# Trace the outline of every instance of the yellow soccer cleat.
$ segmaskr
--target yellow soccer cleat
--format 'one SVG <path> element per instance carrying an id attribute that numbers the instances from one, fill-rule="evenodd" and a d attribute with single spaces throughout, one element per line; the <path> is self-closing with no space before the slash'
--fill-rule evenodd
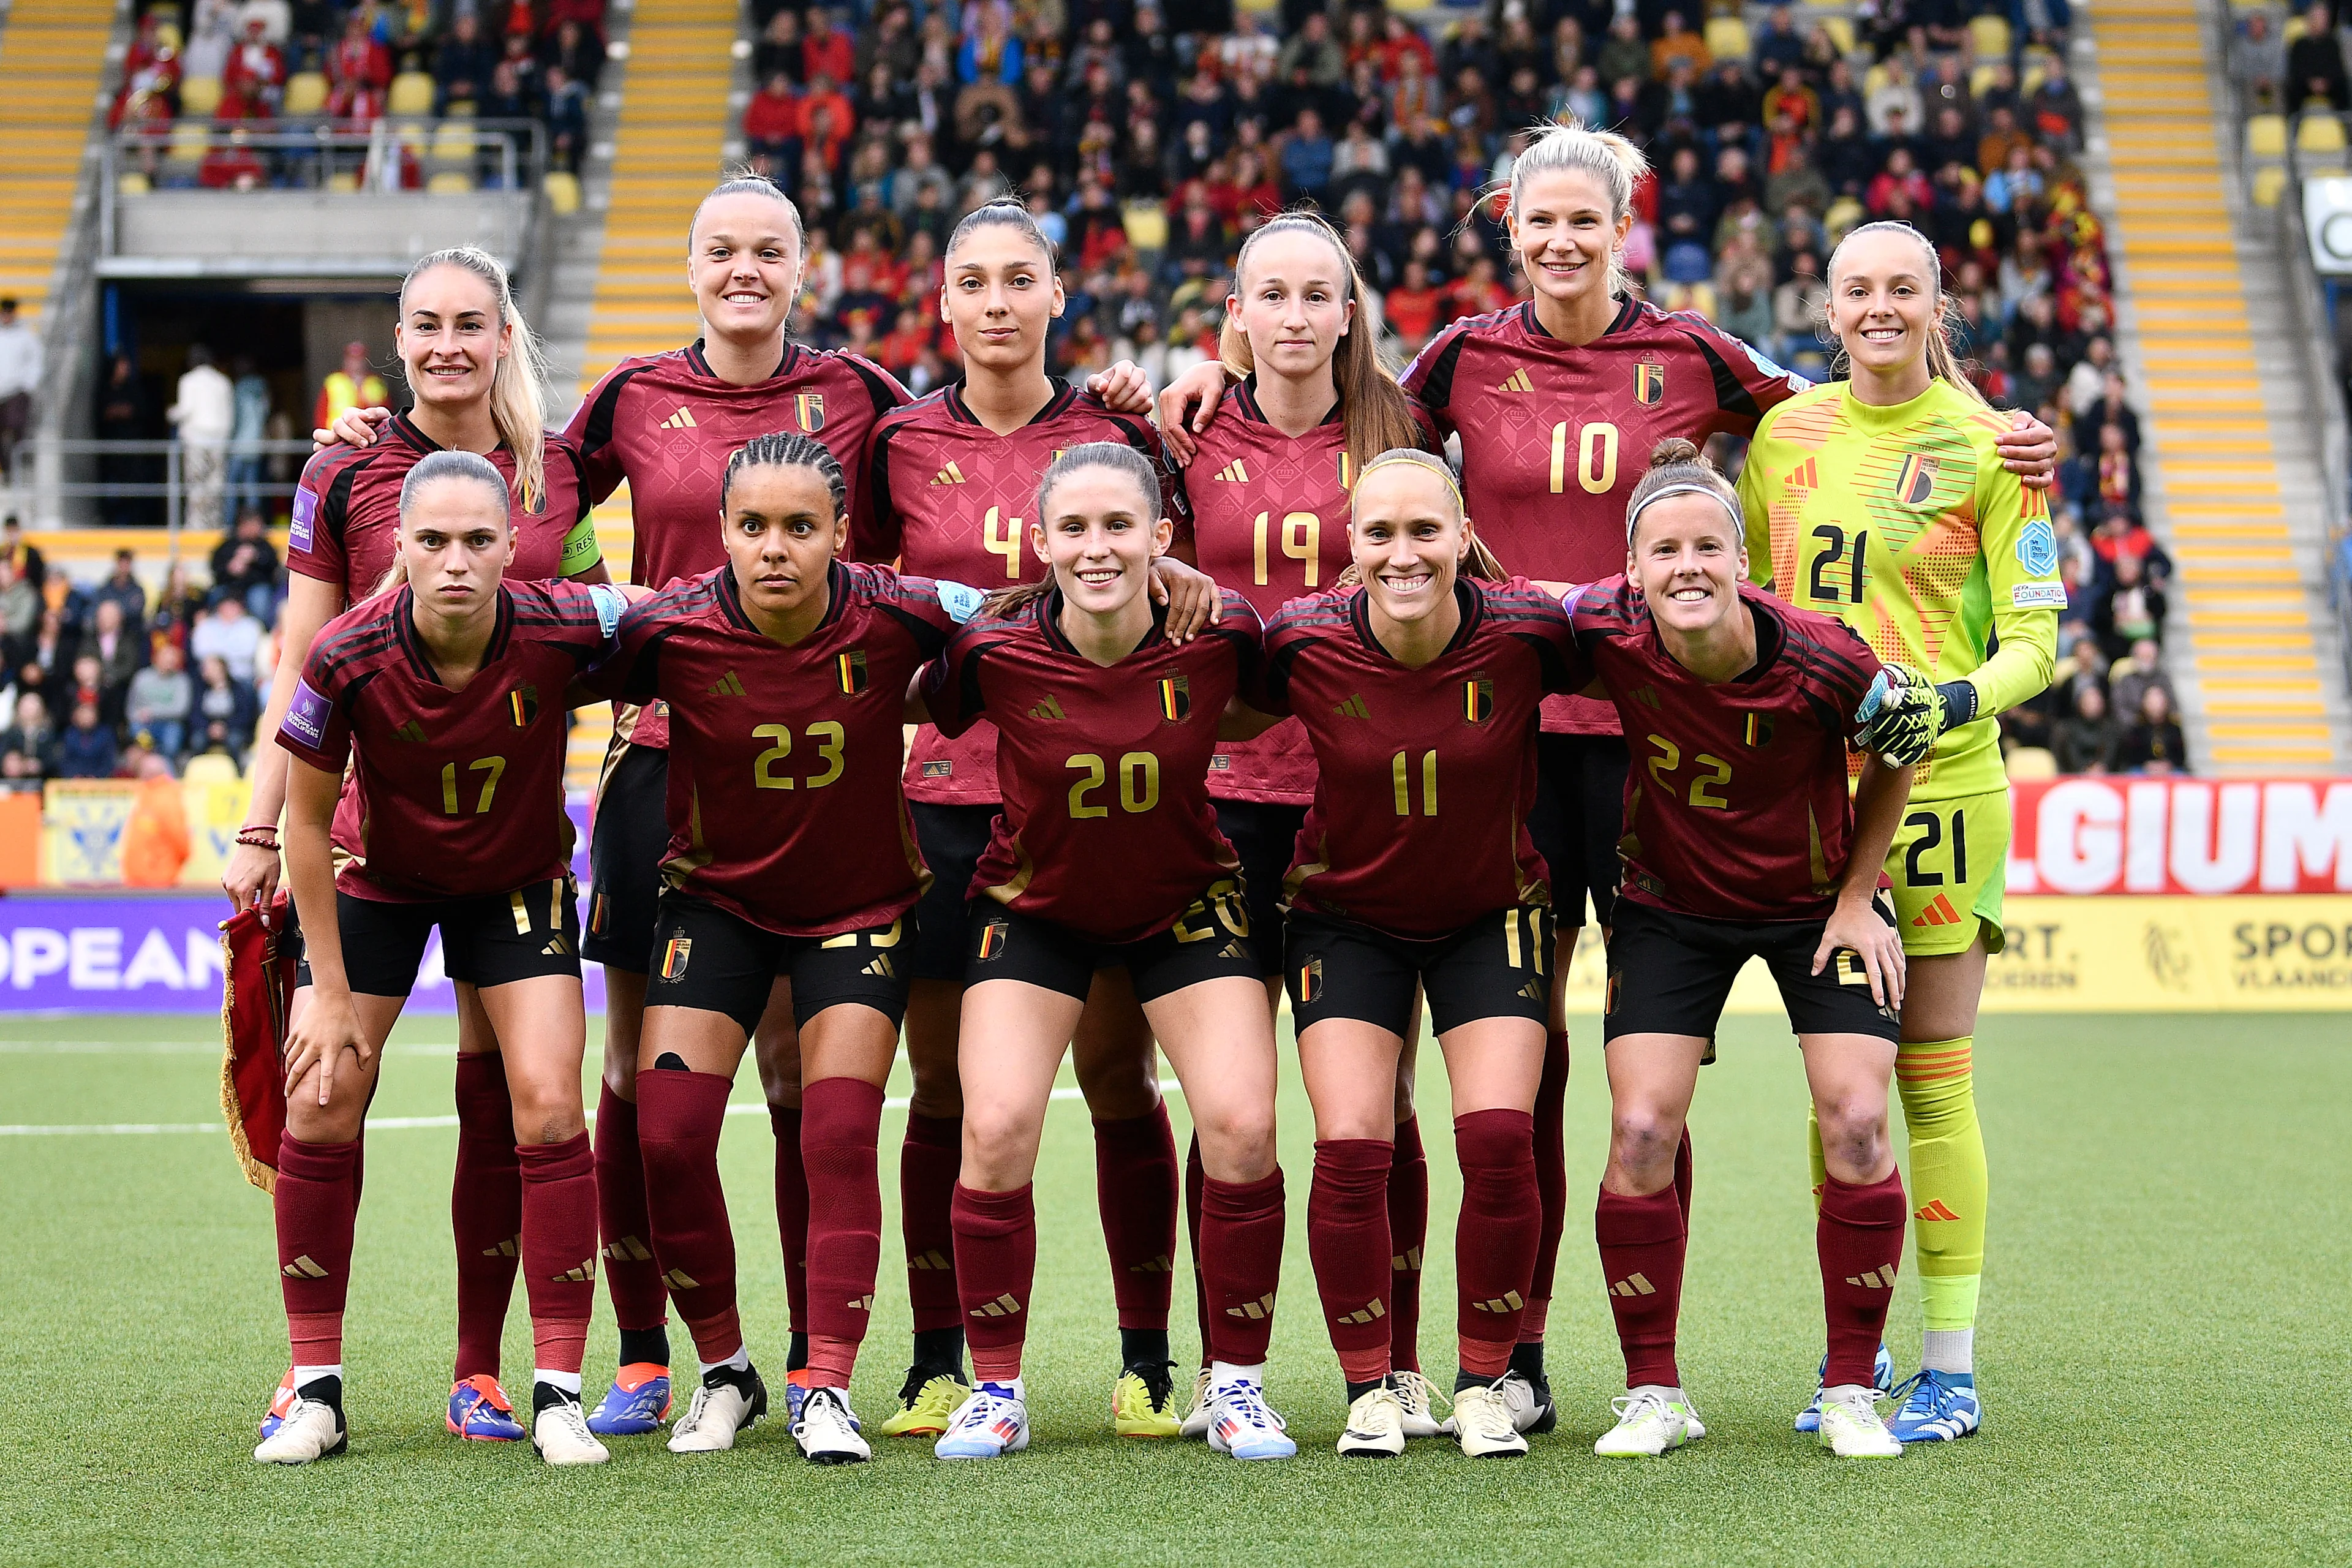
<path id="1" fill-rule="evenodd" d="M 878 1434 L 887 1436 L 935 1436 L 944 1434 L 955 1411 L 971 1394 L 971 1388 L 959 1373 L 941 1372 L 921 1367 L 911 1368 L 899 1394 L 898 1408 L 877 1427 Z"/>
<path id="2" fill-rule="evenodd" d="M 1128 1367 L 1116 1381 L 1111 1394 L 1111 1410 L 1115 1434 L 1123 1437 L 1174 1438 L 1180 1436 L 1182 1420 L 1173 1406 L 1173 1385 L 1169 1363 L 1139 1363 Z"/>

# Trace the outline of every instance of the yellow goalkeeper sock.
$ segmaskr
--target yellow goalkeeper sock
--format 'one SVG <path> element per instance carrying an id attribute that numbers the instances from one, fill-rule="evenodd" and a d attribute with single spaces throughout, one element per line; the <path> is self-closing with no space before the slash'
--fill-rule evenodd
<path id="1" fill-rule="evenodd" d="M 1982 1266 L 1989 1187 L 1989 1170 L 1973 1095 L 1972 1037 L 1940 1041 L 1906 1043 L 1900 1046 L 1895 1075 L 1908 1130 L 1913 1231 L 1920 1277 L 1925 1329 L 1932 1334 L 1973 1329 Z"/>

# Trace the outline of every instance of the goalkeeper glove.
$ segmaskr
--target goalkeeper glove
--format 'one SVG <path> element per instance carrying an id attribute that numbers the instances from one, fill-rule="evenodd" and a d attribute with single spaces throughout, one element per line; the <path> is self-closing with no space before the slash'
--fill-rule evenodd
<path id="1" fill-rule="evenodd" d="M 1926 757 L 1945 726 L 1943 692 L 1918 670 L 1889 661 L 1875 677 L 1853 716 L 1860 728 L 1858 744 L 1898 767 L 1910 766 Z"/>

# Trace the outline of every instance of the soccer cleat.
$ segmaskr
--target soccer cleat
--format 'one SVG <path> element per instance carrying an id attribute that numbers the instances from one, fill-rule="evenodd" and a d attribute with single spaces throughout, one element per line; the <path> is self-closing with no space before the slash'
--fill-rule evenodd
<path id="1" fill-rule="evenodd" d="M 1902 1456 L 1903 1446 L 1887 1428 L 1876 1410 L 1877 1390 L 1858 1385 L 1845 1385 L 1823 1390 L 1821 1401 L 1821 1424 L 1817 1440 L 1841 1458 L 1894 1458 Z"/>
<path id="2" fill-rule="evenodd" d="M 1901 1443 L 1951 1441 L 1978 1431 L 1981 1421 L 1981 1409 L 1970 1374 L 1924 1369 L 1889 1394 L 1899 1402 L 1899 1408 L 1887 1423 L 1890 1433 Z"/>
<path id="3" fill-rule="evenodd" d="M 562 1467 L 603 1464 L 610 1458 L 609 1451 L 592 1434 L 583 1407 L 576 1400 L 565 1399 L 547 1405 L 535 1415 L 531 1441 L 540 1457 L 549 1465 Z"/>
<path id="4" fill-rule="evenodd" d="M 347 1447 L 347 1435 L 342 1417 L 332 1403 L 297 1396 L 281 1419 L 278 1429 L 253 1450 L 255 1460 L 267 1463 L 293 1466 L 343 1453 Z"/>
<path id="5" fill-rule="evenodd" d="M 1127 1367 L 1115 1383 L 1111 1399 L 1114 1431 L 1117 1436 L 1149 1438 L 1171 1438 L 1179 1436 L 1181 1423 L 1173 1407 L 1172 1363 L 1137 1363 Z"/>
<path id="6" fill-rule="evenodd" d="M 1205 1440 L 1208 1436 L 1213 1414 L 1210 1408 L 1210 1370 L 1203 1366 L 1197 1373 L 1192 1405 L 1179 1429 L 1180 1437 L 1193 1440 Z"/>
<path id="7" fill-rule="evenodd" d="M 1011 1384 L 982 1383 L 954 1409 L 946 1430 L 934 1445 L 935 1457 L 943 1459 L 994 1458 L 1026 1449 L 1030 1435 L 1023 1389 L 1017 1381 Z"/>
<path id="8" fill-rule="evenodd" d="M 274 1394 L 267 1413 L 259 1424 L 258 1435 L 263 1440 L 274 1436 L 298 1396 L 293 1385 L 293 1373 L 290 1366 Z"/>
<path id="9" fill-rule="evenodd" d="M 1670 1399 L 1668 1395 L 1680 1391 L 1647 1386 L 1612 1400 L 1612 1410 L 1620 1417 L 1615 1426 L 1593 1444 L 1596 1456 L 1615 1458 L 1656 1457 L 1706 1435 L 1687 1400 Z"/>
<path id="10" fill-rule="evenodd" d="M 787 1411 L 787 1430 L 795 1429 L 799 1422 L 803 1404 L 813 1385 L 808 1379 L 810 1375 L 805 1368 L 788 1371 L 784 1388 Z"/>
<path id="11" fill-rule="evenodd" d="M 1517 1370 L 1510 1370 L 1488 1386 L 1504 1404 L 1510 1415 L 1514 1430 L 1522 1434 L 1546 1435 L 1554 1429 L 1558 1416 L 1546 1377 L 1539 1377 L 1532 1382 Z M 1454 1420 L 1450 1418 L 1440 1426 L 1440 1436 L 1459 1436 Z M 1454 1396 L 1457 1408 L 1460 1395 Z"/>
<path id="12" fill-rule="evenodd" d="M 645 1435 L 659 1430 L 670 1413 L 672 1399 L 669 1368 L 657 1363 L 635 1363 L 620 1367 L 595 1410 L 585 1416 L 587 1430 L 601 1436 Z"/>
<path id="13" fill-rule="evenodd" d="M 1402 1455 L 1405 1445 L 1404 1409 L 1397 1391 L 1385 1385 L 1372 1388 L 1351 1403 L 1346 1426 L 1336 1444 L 1337 1453 L 1352 1457 L 1393 1458 Z"/>
<path id="14" fill-rule="evenodd" d="M 944 1372 L 919 1366 L 910 1368 L 898 1396 L 898 1407 L 877 1427 L 880 1436 L 940 1436 L 946 1431 L 954 1414 L 971 1392 L 959 1370 Z"/>
<path id="15" fill-rule="evenodd" d="M 1825 1376 L 1827 1357 L 1824 1353 L 1817 1376 L 1817 1389 L 1813 1401 L 1795 1417 L 1794 1430 L 1800 1433 L 1812 1433 L 1819 1430 L 1820 1422 L 1821 1378 Z M 1891 1394 L 1894 1384 L 1892 1357 L 1883 1343 L 1878 1348 L 1874 1360 L 1873 1386 L 1880 1393 Z"/>
<path id="16" fill-rule="evenodd" d="M 1525 1379 L 1511 1372 L 1491 1384 L 1460 1390 L 1453 1396 L 1453 1416 L 1448 1424 L 1465 1456 L 1475 1458 L 1524 1456 L 1529 1447 L 1517 1423 L 1517 1403 L 1505 1384 L 1517 1381 L 1525 1388 Z"/>
<path id="17" fill-rule="evenodd" d="M 740 1375 L 743 1384 L 714 1373 L 697 1387 L 687 1413 L 674 1424 L 667 1447 L 674 1453 L 718 1452 L 731 1448 L 738 1436 L 764 1417 L 768 1411 L 768 1393 L 755 1370 L 747 1368 Z"/>
<path id="18" fill-rule="evenodd" d="M 1266 1403 L 1261 1384 L 1244 1379 L 1213 1388 L 1210 1396 L 1211 1417 L 1207 1436 L 1213 1449 L 1246 1461 L 1289 1458 L 1297 1453 L 1297 1444 L 1286 1436 L 1286 1423 Z"/>
<path id="19" fill-rule="evenodd" d="M 447 1431 L 471 1441 L 518 1441 L 530 1436 L 514 1415 L 512 1407 L 497 1379 L 488 1374 L 476 1374 L 452 1384 L 446 1418 Z"/>
<path id="20" fill-rule="evenodd" d="M 862 1462 L 871 1458 L 871 1450 L 859 1433 L 859 1427 L 843 1392 L 827 1386 L 811 1387 L 799 1402 L 798 1416 L 790 1429 L 803 1456 L 816 1465 L 835 1465 Z"/>
<path id="21" fill-rule="evenodd" d="M 1401 1408 L 1402 1435 L 1408 1439 L 1435 1437 L 1446 1435 L 1444 1428 L 1436 1417 L 1433 1407 L 1440 1395 L 1425 1377 L 1418 1371 L 1400 1370 L 1389 1374 L 1389 1386 L 1395 1393 Z"/>

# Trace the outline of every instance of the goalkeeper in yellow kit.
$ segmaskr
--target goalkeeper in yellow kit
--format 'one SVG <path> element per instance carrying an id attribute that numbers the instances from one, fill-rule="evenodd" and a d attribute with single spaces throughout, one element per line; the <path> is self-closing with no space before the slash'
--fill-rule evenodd
<path id="1" fill-rule="evenodd" d="M 1906 1442 L 1956 1439 L 1980 1425 L 1972 1345 L 1990 1183 L 1972 1090 L 1971 1042 L 1989 954 L 1999 951 L 2011 809 L 1994 715 L 2042 691 L 2053 674 L 2057 613 L 2066 603 L 2046 500 L 2002 468 L 1993 442 L 2009 426 L 1960 374 L 1944 334 L 1940 268 L 1931 243 L 1906 224 L 1873 222 L 1852 230 L 1831 258 L 1827 311 L 1852 380 L 1823 384 L 1775 406 L 1758 427 L 1739 484 L 1753 574 L 1790 603 L 1844 619 L 1888 662 L 1888 686 L 1871 694 L 1881 735 L 1905 729 L 1929 753 L 1918 766 L 1903 825 L 1886 861 L 1909 970 L 1896 1075 L 1909 1135 L 1912 1197 L 1926 1327 L 1920 1374 L 1905 1386 L 1890 1430 Z M 1823 1174 L 1817 1127 L 1812 1135 L 1815 1185 Z"/>

